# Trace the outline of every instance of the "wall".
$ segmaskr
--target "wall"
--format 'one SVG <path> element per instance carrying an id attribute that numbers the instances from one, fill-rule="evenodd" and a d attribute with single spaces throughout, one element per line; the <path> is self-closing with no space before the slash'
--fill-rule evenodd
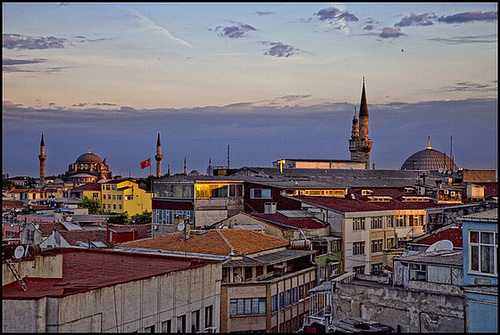
<path id="1" fill-rule="evenodd" d="M 43 256 L 39 255 L 35 256 L 31 259 L 24 259 L 18 262 L 14 260 L 13 263 L 22 278 L 28 277 L 43 278 L 62 278 L 62 272 L 63 258 L 62 253 L 58 255 Z M 2 263 L 2 286 L 6 285 L 16 280 L 7 263 Z"/>
<path id="2" fill-rule="evenodd" d="M 465 329 L 464 311 L 465 301 L 465 295 L 456 295 L 406 290 L 402 288 L 387 285 L 357 281 L 347 283 L 337 283 L 334 292 L 334 302 L 336 319 L 355 316 L 389 325 L 397 331 L 418 333 L 430 332 L 463 333 Z"/>

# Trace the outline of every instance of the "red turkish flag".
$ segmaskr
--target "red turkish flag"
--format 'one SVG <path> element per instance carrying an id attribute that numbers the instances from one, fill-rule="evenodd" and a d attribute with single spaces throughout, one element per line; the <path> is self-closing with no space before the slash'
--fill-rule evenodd
<path id="1" fill-rule="evenodd" d="M 148 158 L 148 159 L 142 162 L 140 162 L 141 168 L 142 169 L 143 169 L 150 166 L 150 158 Z"/>

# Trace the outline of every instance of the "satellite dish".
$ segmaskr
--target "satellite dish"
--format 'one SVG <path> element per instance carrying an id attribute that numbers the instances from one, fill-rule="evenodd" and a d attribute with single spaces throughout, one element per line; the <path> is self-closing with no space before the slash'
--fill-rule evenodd
<path id="1" fill-rule="evenodd" d="M 17 259 L 21 259 L 23 257 L 24 253 L 24 247 L 20 245 L 21 246 L 16 247 L 15 251 L 14 252 L 14 257 Z"/>
<path id="2" fill-rule="evenodd" d="M 178 224 L 177 229 L 179 231 L 183 231 L 185 229 L 185 225 L 184 222 L 182 222 Z"/>
<path id="3" fill-rule="evenodd" d="M 432 244 L 425 252 L 440 251 L 452 251 L 453 249 L 453 244 L 451 241 L 447 240 L 441 240 Z"/>
<path id="4" fill-rule="evenodd" d="M 442 168 L 440 168 L 438 169 L 439 173 L 443 173 L 444 169 Z"/>
<path id="5" fill-rule="evenodd" d="M 36 229 L 39 229 L 40 226 L 37 224 L 35 226 Z"/>
<path id="6" fill-rule="evenodd" d="M 453 171 L 451 170 L 447 170 L 447 174 L 451 175 Z"/>
<path id="7" fill-rule="evenodd" d="M 459 169 L 458 171 L 458 168 L 454 168 L 453 171 L 454 173 L 458 173 Z"/>

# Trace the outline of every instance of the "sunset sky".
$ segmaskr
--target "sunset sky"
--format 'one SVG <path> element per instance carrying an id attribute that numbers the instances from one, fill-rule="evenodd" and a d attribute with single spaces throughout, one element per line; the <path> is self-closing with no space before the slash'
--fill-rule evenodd
<path id="1" fill-rule="evenodd" d="M 213 166 L 227 166 L 227 148 L 230 144 L 230 167 L 271 166 L 273 161 L 284 158 L 350 159 L 348 145 L 354 108 L 359 106 L 364 76 L 370 117 L 371 159 L 377 169 L 398 169 L 412 153 L 425 149 L 429 135 L 432 148 L 450 154 L 451 149 L 457 165 L 469 169 L 498 169 L 498 16 L 496 3 L 149 3 L 4 3 L 2 7 L 3 45 L 2 171 L 13 176 L 24 175 L 39 176 L 39 143 L 43 131 L 46 147 L 46 175 L 57 175 L 65 172 L 79 155 L 90 150 L 106 161 L 114 175 L 146 177 L 150 169 L 140 169 L 139 162 L 155 155 L 157 133 L 161 133 L 163 174 L 170 165 L 171 173 L 183 172 L 184 158 L 189 172 L 194 169 L 205 173 L 210 159 Z"/>

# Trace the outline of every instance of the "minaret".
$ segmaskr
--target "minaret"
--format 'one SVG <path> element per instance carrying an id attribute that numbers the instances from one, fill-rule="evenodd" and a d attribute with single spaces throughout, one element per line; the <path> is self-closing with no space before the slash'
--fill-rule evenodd
<path id="1" fill-rule="evenodd" d="M 363 84 L 359 115 L 359 135 L 357 155 L 357 161 L 364 162 L 365 164 L 365 169 L 369 169 L 370 159 L 370 154 L 372 143 L 369 138 L 369 121 L 367 104 L 366 100 L 365 85 L 365 79 L 363 76 Z"/>
<path id="2" fill-rule="evenodd" d="M 158 131 L 157 146 L 157 154 L 155 155 L 156 165 L 156 174 L 157 178 L 160 178 L 161 176 L 161 161 L 163 156 L 161 154 L 161 147 L 160 138 L 160 134 Z"/>
<path id="3" fill-rule="evenodd" d="M 184 174 L 187 175 L 187 170 L 186 157 L 184 160 Z"/>
<path id="4" fill-rule="evenodd" d="M 40 154 L 38 157 L 40 161 L 40 188 L 42 188 L 45 184 L 45 162 L 46 158 L 45 151 L 45 146 L 44 142 L 43 131 L 42 134 L 40 148 Z"/>
<path id="5" fill-rule="evenodd" d="M 359 124 L 356 113 L 356 106 L 354 110 L 354 115 L 352 123 L 351 139 L 349 141 L 349 150 L 351 153 L 351 160 L 353 161 L 357 161 L 357 145 L 359 138 Z"/>

